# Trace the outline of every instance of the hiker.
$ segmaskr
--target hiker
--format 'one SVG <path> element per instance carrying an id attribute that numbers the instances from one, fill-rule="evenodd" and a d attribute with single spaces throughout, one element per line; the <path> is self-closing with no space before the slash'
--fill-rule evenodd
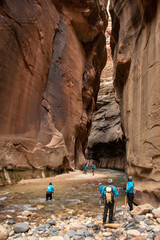
<path id="1" fill-rule="evenodd" d="M 51 184 L 50 182 L 47 188 L 46 195 L 46 201 L 50 200 L 48 199 L 52 200 L 52 194 L 55 190 L 56 189 L 52 186 L 52 182 Z"/>
<path id="2" fill-rule="evenodd" d="M 87 174 L 88 167 L 86 163 L 85 168 L 85 169 L 84 173 Z"/>
<path id="3" fill-rule="evenodd" d="M 117 191 L 116 187 L 112 185 L 113 181 L 112 179 L 108 179 L 108 181 L 109 185 L 104 187 L 102 193 L 103 194 L 105 203 L 104 206 L 103 223 L 104 224 L 106 223 L 108 208 L 109 210 L 109 221 L 107 222 L 111 223 L 113 220 L 113 214 L 114 204 L 114 200 L 115 196 L 119 196 L 119 192 Z"/>
<path id="4" fill-rule="evenodd" d="M 83 167 L 83 173 L 85 173 L 85 168 L 86 164 L 84 164 Z"/>
<path id="5" fill-rule="evenodd" d="M 100 203 L 104 202 L 104 195 L 103 197 L 102 193 L 104 186 L 102 183 L 102 182 L 99 181 L 98 183 L 99 187 L 98 189 L 100 192 L 99 200 L 99 204 L 102 204 Z"/>
<path id="6" fill-rule="evenodd" d="M 134 179 L 132 178 L 134 177 L 130 176 L 128 178 L 128 185 L 126 191 L 125 189 L 125 193 L 127 193 L 127 196 L 128 204 L 131 212 L 133 210 L 133 206 L 134 192 L 134 185 L 135 185 L 132 180 Z"/>
<path id="7" fill-rule="evenodd" d="M 92 166 L 92 173 L 94 176 L 94 172 L 96 168 L 96 167 L 93 163 Z"/>

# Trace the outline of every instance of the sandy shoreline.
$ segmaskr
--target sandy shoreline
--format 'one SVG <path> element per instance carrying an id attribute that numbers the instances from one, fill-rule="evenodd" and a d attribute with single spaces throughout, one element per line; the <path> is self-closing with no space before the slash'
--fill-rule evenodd
<path id="1" fill-rule="evenodd" d="M 105 175 L 102 173 L 96 173 L 96 171 L 94 177 L 93 174 L 90 172 L 86 173 L 88 174 L 83 174 L 83 172 L 79 170 L 75 170 L 75 171 L 67 173 L 60 174 L 52 177 L 44 178 L 32 179 L 28 179 L 22 180 L 18 183 L 16 183 L 22 185 L 20 184 L 36 183 L 38 182 L 43 183 L 47 182 L 47 183 L 51 180 L 55 182 L 67 181 L 71 181 L 76 180 L 76 181 L 89 180 L 93 180 L 97 179 L 97 181 L 105 178 L 106 176 L 106 172 Z M 112 177 L 113 175 L 112 173 L 108 173 L 107 176 L 108 177 Z"/>

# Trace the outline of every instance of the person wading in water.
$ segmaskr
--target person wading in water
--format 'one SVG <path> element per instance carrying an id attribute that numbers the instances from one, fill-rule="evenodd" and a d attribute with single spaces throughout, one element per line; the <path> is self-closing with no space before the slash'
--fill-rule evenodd
<path id="1" fill-rule="evenodd" d="M 86 163 L 85 168 L 85 172 L 83 173 L 87 174 L 88 167 Z"/>
<path id="2" fill-rule="evenodd" d="M 104 204 L 104 196 L 102 194 L 104 186 L 102 183 L 102 182 L 99 181 L 98 183 L 99 187 L 98 189 L 100 192 L 99 200 L 99 204 L 101 204 L 103 202 Z"/>
<path id="3" fill-rule="evenodd" d="M 50 183 L 47 188 L 46 195 L 46 201 L 50 200 L 48 199 L 52 200 L 52 194 L 55 190 L 55 189 L 52 185 L 52 183 Z"/>

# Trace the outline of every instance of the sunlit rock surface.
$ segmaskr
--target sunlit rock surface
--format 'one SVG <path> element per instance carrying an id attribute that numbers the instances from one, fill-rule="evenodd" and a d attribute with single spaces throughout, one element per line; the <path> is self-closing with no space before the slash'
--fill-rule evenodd
<path id="1" fill-rule="evenodd" d="M 28 1 L 8 0 L 0 2 L 0 29 L 1 33 L 0 44 L 0 168 L 2 169 L 59 169 L 78 166 L 83 163 L 84 159 L 83 153 L 86 146 L 88 134 L 91 123 L 91 117 L 97 94 L 99 87 L 99 78 L 106 61 L 105 31 L 107 24 L 107 15 L 104 0 L 78 1 L 73 0 L 67 1 L 62 1 L 58 0 L 54 1 L 42 0 Z"/>
<path id="2" fill-rule="evenodd" d="M 130 0 L 122 1 L 111 0 L 110 10 L 112 18 L 113 26 L 111 40 L 111 44 L 114 61 L 114 85 L 116 93 L 116 98 L 120 105 L 123 127 L 126 139 L 127 169 L 127 173 L 134 176 L 134 179 L 138 193 L 136 196 L 138 202 L 153 202 L 159 204 L 160 200 L 160 126 L 159 122 L 160 118 L 160 48 L 160 2 L 155 0 L 153 1 L 144 0 L 134 1 Z"/>

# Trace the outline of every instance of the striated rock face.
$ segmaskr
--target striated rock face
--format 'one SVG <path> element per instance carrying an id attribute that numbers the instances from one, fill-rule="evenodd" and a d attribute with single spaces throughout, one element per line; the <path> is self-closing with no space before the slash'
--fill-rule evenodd
<path id="1" fill-rule="evenodd" d="M 87 141 L 88 133 L 91 123 L 91 116 L 99 88 L 99 78 L 106 61 L 106 56 L 105 37 L 104 33 L 107 25 L 107 16 L 104 0 L 93 0 L 81 1 L 69 0 L 64 1 L 56 0 L 38 0 L 30 1 L 24 0 L 23 2 L 7 0 L 0 2 L 0 28 L 1 32 L 0 45 L 0 160 L 0 169 L 59 169 L 73 167 L 82 164 L 84 158 L 83 154 Z"/>
<path id="2" fill-rule="evenodd" d="M 124 132 L 127 140 L 126 147 L 127 161 L 126 170 L 129 175 L 133 175 L 138 192 L 137 197 L 137 202 L 144 201 L 153 202 L 159 204 L 160 198 L 160 126 L 159 122 L 160 116 L 160 65 L 160 2 L 155 0 L 153 1 L 148 0 L 140 1 L 142 0 L 134 1 L 130 0 L 122 1 L 111 0 L 110 10 L 113 25 L 111 42 L 112 52 L 114 60 L 114 85 L 116 92 L 116 98 L 120 105 Z"/>
<path id="3" fill-rule="evenodd" d="M 92 117 L 92 126 L 91 133 L 88 139 L 88 145 L 86 153 L 87 158 L 96 162 L 99 167 L 105 167 L 114 169 L 125 170 L 125 145 L 123 133 L 121 127 L 121 123 L 119 106 L 115 100 L 115 94 L 113 86 L 113 76 L 112 78 L 113 70 L 113 62 L 108 62 L 105 67 L 102 74 L 99 92 L 94 113 Z"/>
<path id="4" fill-rule="evenodd" d="M 113 63 L 111 53 L 110 43 L 111 27 L 112 29 L 111 22 L 111 18 L 109 14 L 108 23 L 105 35 L 106 35 L 107 59 L 107 64 L 102 72 L 100 84 L 100 88 L 93 116 L 92 117 L 92 126 L 91 133 L 88 139 L 88 146 L 86 151 L 86 155 L 87 159 L 95 161 L 98 166 L 101 167 L 124 170 L 125 168 L 125 144 L 124 137 L 121 126 L 121 122 L 119 105 L 115 100 L 115 93 L 113 85 Z"/>

